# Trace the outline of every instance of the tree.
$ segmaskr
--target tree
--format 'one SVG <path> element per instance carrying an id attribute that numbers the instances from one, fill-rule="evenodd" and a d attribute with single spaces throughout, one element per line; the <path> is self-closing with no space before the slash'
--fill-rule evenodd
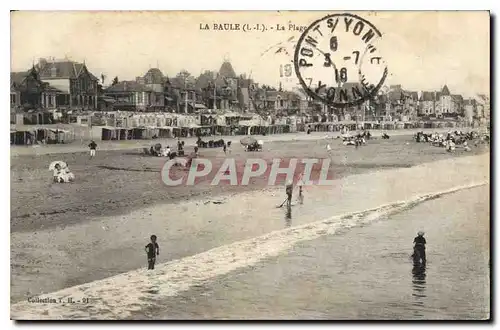
<path id="1" fill-rule="evenodd" d="M 119 83 L 119 81 L 117 76 L 116 75 L 112 82 L 112 86 L 113 86 Z"/>
<path id="2" fill-rule="evenodd" d="M 187 70 L 183 69 L 176 75 L 176 78 L 180 79 L 182 82 L 186 84 L 186 87 L 192 87 L 194 84 L 195 79 Z"/>
<path id="3" fill-rule="evenodd" d="M 177 76 L 175 77 L 180 78 L 184 80 L 184 79 L 188 79 L 192 76 L 191 75 L 187 70 L 183 69 L 177 74 Z"/>

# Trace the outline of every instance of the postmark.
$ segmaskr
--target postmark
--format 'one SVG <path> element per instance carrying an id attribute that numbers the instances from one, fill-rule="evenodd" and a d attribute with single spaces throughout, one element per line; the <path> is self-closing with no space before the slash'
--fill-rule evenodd
<path id="1" fill-rule="evenodd" d="M 344 13 L 328 15 L 313 22 L 301 35 L 296 46 L 294 56 L 294 69 L 300 84 L 309 96 L 329 106 L 340 108 L 358 105 L 374 97 L 383 85 L 388 74 L 387 64 L 379 48 L 378 42 L 382 37 L 381 32 L 370 22 L 356 15 Z"/>

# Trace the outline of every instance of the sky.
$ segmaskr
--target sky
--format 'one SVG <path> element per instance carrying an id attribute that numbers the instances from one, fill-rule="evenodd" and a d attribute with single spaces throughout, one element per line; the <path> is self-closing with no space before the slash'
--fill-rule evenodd
<path id="1" fill-rule="evenodd" d="M 298 39 L 303 29 L 314 21 L 334 12 L 307 11 L 257 12 L 111 12 L 67 12 L 19 11 L 11 13 L 11 71 L 25 71 L 40 58 L 65 58 L 86 63 L 91 72 L 99 78 L 102 72 L 107 76 L 107 82 L 117 75 L 120 80 L 131 80 L 143 75 L 152 67 L 158 67 L 166 76 L 174 76 L 184 68 L 196 77 L 205 70 L 218 70 L 225 59 L 230 61 L 237 74 L 245 74 L 260 83 L 276 86 L 280 83 L 280 66 L 291 62 L 293 58 L 294 41 Z M 407 90 L 439 90 L 445 83 L 452 93 L 471 96 L 477 93 L 489 94 L 490 68 L 490 25 L 488 12 L 429 12 L 354 12 L 358 15 L 371 22 L 383 35 L 376 43 L 387 64 L 389 72 L 386 84 L 400 84 Z M 268 31 L 215 31 L 213 24 L 240 24 L 240 30 L 244 24 L 265 26 Z M 294 73 L 288 80 L 291 85 L 296 85 L 298 81 Z M 286 52 L 275 53 L 281 46 L 285 46 Z M 209 30 L 199 29 L 206 24 L 210 25 Z M 277 32 L 277 24 L 285 28 Z"/>

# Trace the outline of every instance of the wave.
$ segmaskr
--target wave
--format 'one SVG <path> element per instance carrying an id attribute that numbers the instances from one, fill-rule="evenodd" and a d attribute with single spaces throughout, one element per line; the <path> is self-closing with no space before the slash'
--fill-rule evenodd
<path id="1" fill-rule="evenodd" d="M 199 286 L 218 276 L 226 274 L 240 268 L 252 266 L 266 258 L 277 256 L 292 248 L 298 242 L 312 240 L 322 236 L 343 233 L 353 227 L 363 226 L 388 217 L 396 213 L 404 211 L 424 202 L 461 190 L 473 188 L 489 184 L 485 181 L 418 196 L 408 200 L 391 203 L 371 209 L 332 217 L 319 221 L 272 232 L 258 237 L 218 247 L 196 255 L 158 265 L 153 272 L 142 269 L 129 272 L 105 279 L 61 290 L 53 293 L 40 296 L 11 306 L 11 318 L 16 320 L 49 319 L 55 320 L 60 319 L 125 319 L 131 316 L 133 312 L 141 311 L 158 300 L 174 296 L 195 286 Z M 44 299 L 52 300 L 47 303 Z"/>

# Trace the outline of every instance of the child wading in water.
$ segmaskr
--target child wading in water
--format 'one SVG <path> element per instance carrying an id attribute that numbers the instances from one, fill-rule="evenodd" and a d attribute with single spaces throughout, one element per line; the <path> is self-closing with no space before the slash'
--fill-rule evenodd
<path id="1" fill-rule="evenodd" d="M 427 263 L 426 262 L 426 249 L 425 244 L 426 246 L 426 240 L 424 237 L 424 233 L 423 231 L 419 231 L 417 235 L 418 236 L 414 238 L 414 253 L 417 252 L 419 253 L 419 257 L 421 257 L 417 259 L 421 259 L 423 264 Z M 419 262 L 421 260 L 417 260 L 416 256 L 414 254 L 415 261 Z"/>
<path id="2" fill-rule="evenodd" d="M 293 182 L 292 181 L 288 181 L 286 187 L 287 202 L 287 206 L 290 207 L 292 202 L 293 184 Z"/>
<path id="3" fill-rule="evenodd" d="M 156 259 L 156 256 L 159 255 L 159 246 L 156 242 L 157 238 L 156 235 L 153 235 L 150 237 L 151 241 L 150 243 L 146 245 L 145 249 L 147 253 L 148 263 L 148 270 L 153 270 L 154 268 L 155 263 Z"/>

